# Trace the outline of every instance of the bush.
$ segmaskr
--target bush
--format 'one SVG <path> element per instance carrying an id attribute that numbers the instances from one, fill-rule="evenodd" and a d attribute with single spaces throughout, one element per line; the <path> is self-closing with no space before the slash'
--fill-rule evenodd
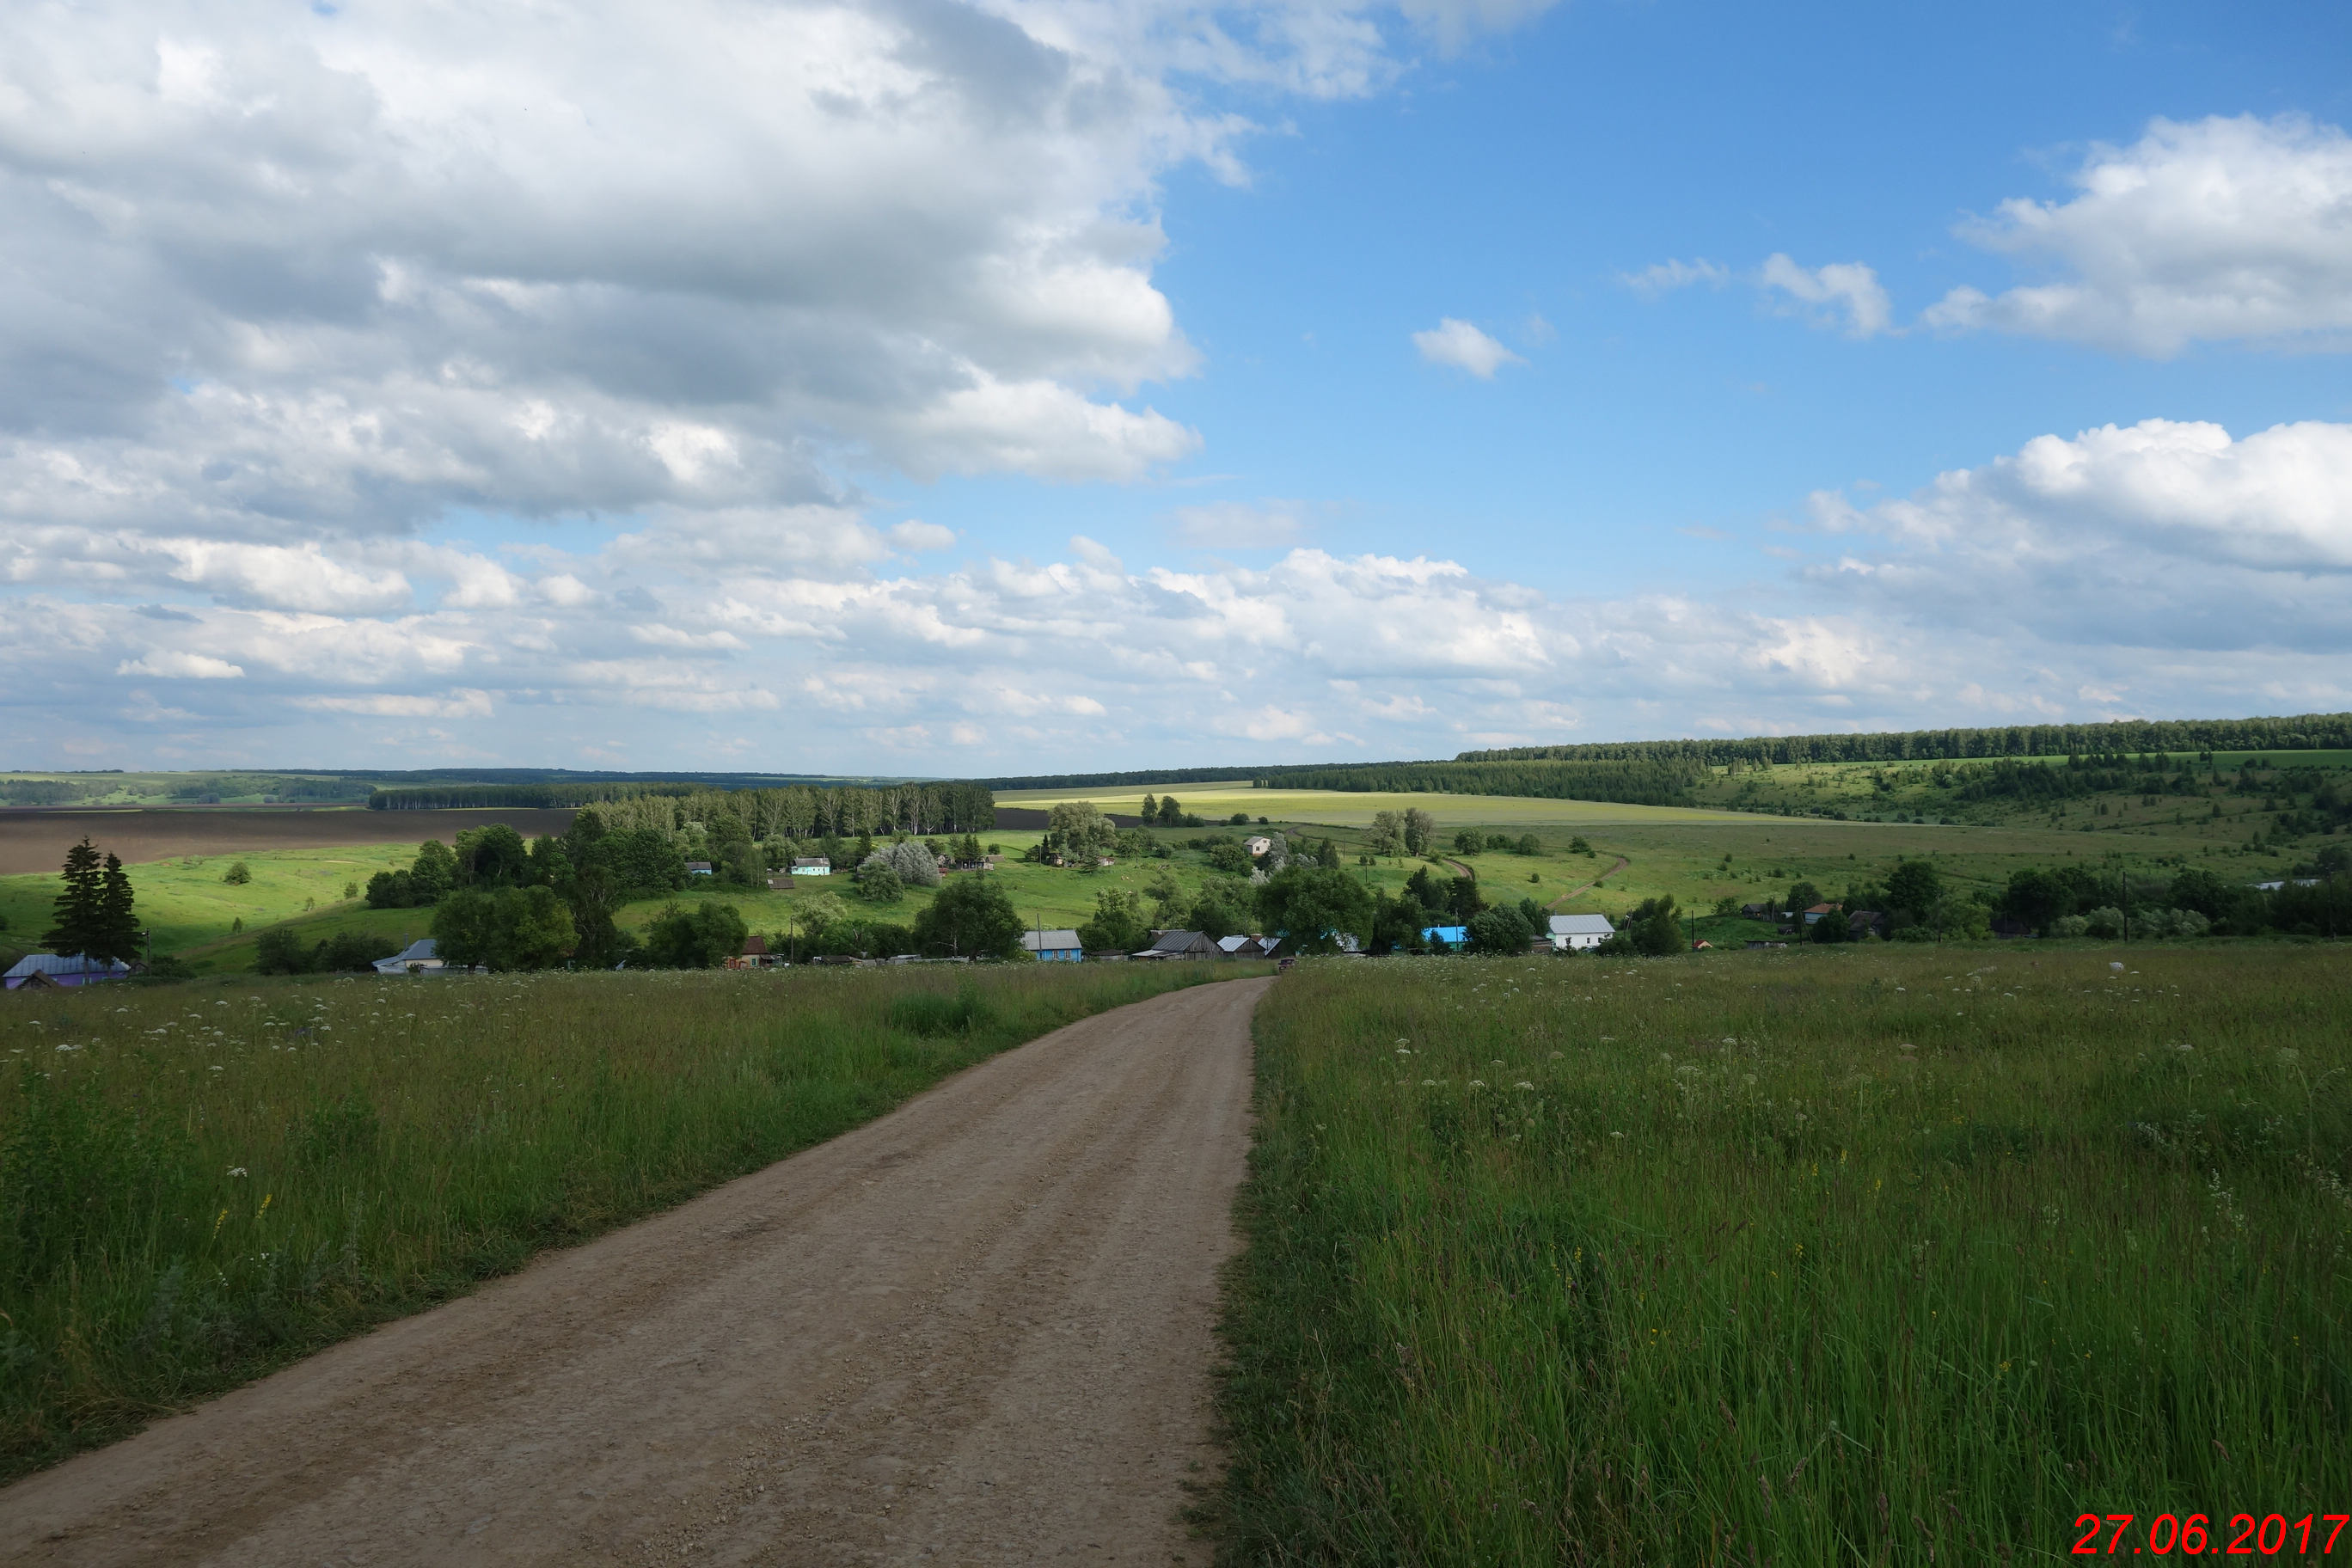
<path id="1" fill-rule="evenodd" d="M 886 858 L 877 853 L 860 865 L 853 876 L 860 897 L 873 903 L 888 904 L 900 901 L 904 896 L 904 886 L 898 873 Z"/>
<path id="2" fill-rule="evenodd" d="M 561 963 L 572 949 L 578 936 L 570 912 L 546 887 L 462 889 L 440 900 L 430 928 L 440 957 L 452 967 L 484 966 L 495 971 L 545 969 Z M 740 945 L 740 923 L 738 920 L 737 952 Z"/>
<path id="3" fill-rule="evenodd" d="M 740 955 L 750 931 L 735 905 L 704 903 L 688 911 L 675 905 L 667 906 L 648 928 L 645 947 L 646 962 L 657 968 L 702 969 L 720 966 L 728 959 Z"/>
<path id="4" fill-rule="evenodd" d="M 222 881 L 232 886 L 244 886 L 249 884 L 253 878 L 247 864 L 240 860 L 232 864 L 223 875 Z"/>

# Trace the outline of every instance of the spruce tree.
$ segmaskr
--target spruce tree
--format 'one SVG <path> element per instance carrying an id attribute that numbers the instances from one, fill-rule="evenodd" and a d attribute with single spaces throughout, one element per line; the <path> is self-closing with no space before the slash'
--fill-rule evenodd
<path id="1" fill-rule="evenodd" d="M 100 853 L 87 837 L 68 850 L 61 874 L 64 887 L 53 903 L 53 927 L 43 934 L 42 942 L 53 953 L 63 956 L 89 953 L 100 937 L 103 893 Z"/>
<path id="2" fill-rule="evenodd" d="M 100 885 L 97 927 L 92 942 L 86 950 L 92 958 L 100 962 L 119 960 L 128 963 L 140 957 L 140 934 L 133 907 L 133 888 L 118 856 L 110 852 L 105 858 Z"/>

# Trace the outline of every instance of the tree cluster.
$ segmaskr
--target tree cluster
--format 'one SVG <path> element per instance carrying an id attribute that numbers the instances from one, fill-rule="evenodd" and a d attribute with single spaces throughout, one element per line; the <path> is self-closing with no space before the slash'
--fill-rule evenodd
<path id="1" fill-rule="evenodd" d="M 1768 764 L 2028 757 L 2113 756 L 2138 753 L 2335 749 L 2352 747 L 2352 712 L 2221 721 L 2141 721 L 1907 731 L 1571 744 L 1475 751 L 1459 753 L 1458 762 L 1475 763 L 1531 761 L 1636 762 L 1718 767 L 1739 763 Z"/>
<path id="2" fill-rule="evenodd" d="M 63 956 L 82 955 L 95 963 L 129 962 L 141 956 L 142 935 L 135 914 L 133 888 L 119 857 L 110 852 L 101 855 L 87 836 L 68 851 L 61 872 L 62 888 L 53 902 L 52 925 L 40 939 L 47 951 Z"/>

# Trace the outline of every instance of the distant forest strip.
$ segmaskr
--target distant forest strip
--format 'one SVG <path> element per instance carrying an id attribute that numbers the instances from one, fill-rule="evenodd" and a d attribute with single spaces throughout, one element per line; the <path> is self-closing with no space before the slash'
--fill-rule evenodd
<path id="1" fill-rule="evenodd" d="M 2352 712 L 2233 720 L 2144 721 L 1907 731 L 1570 744 L 1465 752 L 1456 760 L 1463 763 L 1638 761 L 1689 767 L 1713 767 L 1741 763 L 1856 763 L 2070 756 L 2113 756 L 2156 752 L 2352 749 Z"/>
<path id="2" fill-rule="evenodd" d="M 1264 764 L 1237 764 L 1227 767 L 1166 768 L 1132 771 L 1003 777 L 976 781 L 1000 792 L 1068 789 L 1091 789 L 1118 786 L 1261 780 L 1266 773 Z"/>
<path id="3" fill-rule="evenodd" d="M 593 807 L 609 828 L 616 831 L 652 827 L 670 832 L 696 825 L 707 831 L 723 823 L 740 824 L 755 842 L 777 837 L 802 840 L 904 831 L 922 835 L 981 831 L 994 826 L 993 794 L 986 784 L 950 782 L 871 786 L 793 784 L 777 788 L 716 788 L 687 784 L 617 784 L 476 785 L 378 791 L 368 802 L 372 810 L 410 810 L 475 806 Z"/>
<path id="4" fill-rule="evenodd" d="M 1501 795 L 1661 805 L 1687 805 L 1696 770 L 1692 763 L 1660 760 L 1596 761 L 1412 762 L 1279 769 L 1261 779 L 1272 787 L 1344 791 Z"/>

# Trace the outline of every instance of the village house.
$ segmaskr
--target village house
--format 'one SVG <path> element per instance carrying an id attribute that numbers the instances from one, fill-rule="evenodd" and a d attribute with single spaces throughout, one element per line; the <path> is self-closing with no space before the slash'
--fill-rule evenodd
<path id="1" fill-rule="evenodd" d="M 1583 951 L 1596 947 L 1615 934 L 1615 928 L 1606 916 L 1596 914 L 1551 915 L 1548 921 L 1549 944 L 1555 952 Z"/>
<path id="2" fill-rule="evenodd" d="M 1162 959 L 1211 957 L 1221 955 L 1218 947 L 1200 931 L 1169 931 L 1160 933 L 1150 947 L 1135 955 L 1139 958 Z"/>
<path id="3" fill-rule="evenodd" d="M 79 955 L 58 955 L 37 953 L 25 956 L 1 977 L 6 990 L 78 987 L 81 985 L 125 977 L 132 972 L 131 966 L 119 959 L 103 963 Z"/>
<path id="4" fill-rule="evenodd" d="M 810 876 L 814 877 L 830 875 L 832 868 L 829 858 L 823 857 L 794 857 L 789 871 L 792 877 Z"/>
<path id="5" fill-rule="evenodd" d="M 1021 939 L 1023 947 L 1039 960 L 1045 962 L 1081 962 L 1085 956 L 1082 944 L 1076 930 L 1057 929 L 1024 931 Z"/>
<path id="6" fill-rule="evenodd" d="M 426 938 L 415 941 L 400 953 L 374 962 L 373 967 L 380 975 L 392 976 L 413 975 L 438 975 L 446 972 L 446 963 L 437 954 L 437 943 L 434 939 Z"/>

